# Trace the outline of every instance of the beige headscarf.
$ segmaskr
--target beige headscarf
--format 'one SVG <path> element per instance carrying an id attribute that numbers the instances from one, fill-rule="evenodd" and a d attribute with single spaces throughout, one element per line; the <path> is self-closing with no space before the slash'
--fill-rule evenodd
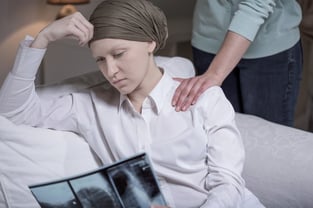
<path id="1" fill-rule="evenodd" d="M 94 26 L 94 35 L 90 42 L 104 38 L 121 39 L 135 41 L 145 42 L 156 41 L 156 47 L 155 52 L 159 49 L 164 47 L 168 36 L 167 21 L 163 12 L 148 0 L 105 0 L 97 6 L 90 17 L 90 21 Z"/>

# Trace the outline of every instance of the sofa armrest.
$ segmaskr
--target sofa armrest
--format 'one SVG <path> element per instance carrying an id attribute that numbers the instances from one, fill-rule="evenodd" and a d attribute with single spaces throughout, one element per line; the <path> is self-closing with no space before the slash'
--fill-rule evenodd
<path id="1" fill-rule="evenodd" d="M 313 171 L 313 134 L 308 132 L 289 127 L 284 126 L 270 122 L 255 116 L 240 114 L 236 114 L 237 123 L 242 135 L 246 153 L 246 161 L 243 174 L 247 186 L 260 200 L 268 208 L 296 208 L 313 207 L 313 179 L 312 175 Z"/>

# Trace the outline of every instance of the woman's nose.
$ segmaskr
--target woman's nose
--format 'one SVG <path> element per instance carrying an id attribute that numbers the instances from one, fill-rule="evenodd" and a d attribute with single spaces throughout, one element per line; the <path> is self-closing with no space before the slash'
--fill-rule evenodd
<path id="1" fill-rule="evenodd" d="M 107 60 L 107 73 L 109 77 L 114 77 L 114 76 L 118 71 L 118 67 L 117 67 L 115 62 L 112 60 Z"/>

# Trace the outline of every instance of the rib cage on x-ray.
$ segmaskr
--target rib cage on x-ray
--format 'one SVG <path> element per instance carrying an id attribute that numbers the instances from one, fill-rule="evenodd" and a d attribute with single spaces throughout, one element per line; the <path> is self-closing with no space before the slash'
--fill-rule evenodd
<path id="1" fill-rule="evenodd" d="M 30 188 L 33 194 L 42 208 L 103 208 L 107 207 L 112 208 L 145 208 L 149 207 L 153 204 L 162 205 L 167 205 L 161 193 L 150 163 L 146 154 L 142 153 L 127 159 L 123 160 L 111 165 L 103 167 L 85 174 L 46 183 L 30 186 Z"/>
<path id="2" fill-rule="evenodd" d="M 132 164 L 128 166 L 121 167 L 109 172 L 117 190 L 123 203 L 124 207 L 143 208 L 150 207 L 150 205 L 154 203 L 157 204 L 162 204 L 162 201 L 160 197 L 159 190 L 155 187 L 155 183 L 151 168 L 146 164 L 142 161 L 138 161 L 137 163 Z"/>

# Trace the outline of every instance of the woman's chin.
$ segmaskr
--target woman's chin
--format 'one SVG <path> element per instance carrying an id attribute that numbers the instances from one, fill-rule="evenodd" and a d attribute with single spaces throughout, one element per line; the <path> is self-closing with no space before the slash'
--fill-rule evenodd
<path id="1" fill-rule="evenodd" d="M 126 95 L 131 93 L 132 91 L 127 88 L 123 87 L 125 88 L 116 88 L 122 95 Z"/>

